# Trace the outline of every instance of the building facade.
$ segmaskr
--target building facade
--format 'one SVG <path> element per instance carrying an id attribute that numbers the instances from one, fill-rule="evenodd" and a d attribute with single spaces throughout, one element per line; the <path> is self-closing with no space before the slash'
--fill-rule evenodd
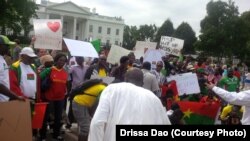
<path id="1" fill-rule="evenodd" d="M 73 39 L 88 41 L 99 39 L 101 40 L 102 44 L 107 44 L 111 45 L 112 44 L 121 45 L 123 41 L 123 33 L 125 24 L 123 18 L 113 17 L 103 16 L 96 13 L 96 9 L 90 10 L 90 8 L 84 7 L 79 6 L 74 3 L 70 1 L 62 3 L 55 3 L 49 2 L 45 0 L 42 0 L 38 6 L 37 15 L 39 19 L 61 19 L 63 26 L 63 37 Z"/>

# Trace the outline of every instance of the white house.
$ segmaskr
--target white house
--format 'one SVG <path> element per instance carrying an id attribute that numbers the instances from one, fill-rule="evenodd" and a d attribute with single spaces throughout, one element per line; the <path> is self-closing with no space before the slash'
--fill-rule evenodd
<path id="1" fill-rule="evenodd" d="M 80 6 L 70 1 L 62 3 L 53 3 L 46 0 L 42 0 L 38 6 L 37 15 L 39 19 L 61 19 L 63 24 L 63 36 L 67 38 L 87 41 L 92 40 L 100 39 L 103 44 L 114 44 L 118 45 L 122 44 L 123 38 L 123 33 L 125 24 L 123 18 L 114 17 L 110 17 L 97 14 L 95 7 L 91 12 L 90 8 Z"/>

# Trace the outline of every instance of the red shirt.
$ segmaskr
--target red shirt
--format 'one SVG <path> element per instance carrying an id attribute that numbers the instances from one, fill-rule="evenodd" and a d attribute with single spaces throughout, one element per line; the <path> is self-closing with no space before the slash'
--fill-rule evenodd
<path id="1" fill-rule="evenodd" d="M 50 78 L 52 82 L 51 83 L 50 89 L 49 90 L 45 92 L 45 95 L 46 99 L 51 100 L 63 100 L 65 96 L 66 90 L 66 84 L 68 75 L 66 71 L 64 69 L 60 69 L 60 70 L 54 67 L 52 67 L 51 70 L 50 74 Z"/>

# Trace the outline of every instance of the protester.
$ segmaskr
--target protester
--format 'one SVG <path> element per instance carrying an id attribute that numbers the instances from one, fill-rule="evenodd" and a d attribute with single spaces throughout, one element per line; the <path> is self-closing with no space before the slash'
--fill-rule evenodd
<path id="1" fill-rule="evenodd" d="M 100 77 L 105 77 L 109 75 L 109 70 L 106 60 L 106 56 L 102 55 L 100 55 L 98 61 L 99 62 L 95 64 L 90 66 L 87 70 L 86 75 L 85 73 L 85 78 L 86 80 L 90 79 L 93 74 L 95 76 L 96 75 Z"/>
<path id="2" fill-rule="evenodd" d="M 163 85 L 166 81 L 166 71 L 164 67 L 163 69 L 163 62 L 162 61 L 158 61 L 156 65 L 156 69 L 151 72 L 151 73 L 155 75 L 158 82 L 159 86 Z"/>
<path id="3" fill-rule="evenodd" d="M 22 96 L 29 99 L 34 100 L 36 99 L 37 85 L 37 79 L 36 68 L 34 64 L 33 64 L 35 57 L 37 57 L 32 48 L 28 47 L 24 47 L 21 51 L 20 54 L 21 60 L 15 62 L 11 65 L 10 74 L 10 86 L 11 90 L 15 92 L 17 95 Z"/>
<path id="4" fill-rule="evenodd" d="M 72 86 L 71 84 L 71 91 L 84 82 L 85 79 L 84 78 L 86 73 L 86 69 L 87 70 L 89 66 L 85 65 L 84 64 L 84 57 L 75 57 L 75 62 L 76 60 L 77 65 L 71 67 L 71 69 L 69 71 L 71 82 Z M 67 125 L 65 126 L 67 130 L 68 131 L 69 131 L 71 127 L 71 123 L 75 122 L 74 121 L 74 118 L 72 108 L 72 100 L 69 100 L 69 105 L 70 103 L 69 107 L 68 116 Z"/>
<path id="5" fill-rule="evenodd" d="M 40 74 L 41 79 L 43 80 L 44 78 L 49 76 L 51 84 L 47 91 L 44 93 L 46 100 L 49 104 L 47 106 L 45 115 L 42 129 L 40 130 L 41 140 L 45 139 L 46 138 L 47 124 L 48 118 L 53 108 L 54 110 L 54 117 L 55 117 L 54 121 L 53 134 L 53 138 L 57 140 L 63 140 L 62 136 L 60 134 L 61 122 L 65 96 L 66 92 L 66 85 L 68 77 L 68 75 L 66 71 L 65 71 L 63 67 L 67 61 L 67 57 L 63 54 L 58 53 L 54 58 L 55 64 L 53 67 L 44 69 Z"/>
<path id="6" fill-rule="evenodd" d="M 159 87 L 158 82 L 155 75 L 154 75 L 150 72 L 151 68 L 151 64 L 148 62 L 144 62 L 142 66 L 143 78 L 143 88 L 147 89 L 153 92 L 157 96 L 160 98 L 161 96 L 161 92 Z"/>
<path id="7" fill-rule="evenodd" d="M 114 77 L 115 77 L 115 82 L 124 82 L 124 77 L 127 70 L 129 61 L 129 57 L 127 56 L 122 56 L 120 59 L 120 65 L 114 68 L 112 72 L 111 71 L 111 76 Z"/>
<path id="8" fill-rule="evenodd" d="M 129 59 L 128 68 L 134 67 L 133 66 L 133 64 L 137 62 L 136 61 L 135 54 L 132 52 L 131 51 L 128 55 Z"/>
<path id="9" fill-rule="evenodd" d="M 85 81 L 80 88 L 76 88 L 76 89 L 80 89 L 80 91 L 76 90 L 73 89 L 72 94 L 75 95 L 73 99 L 72 106 L 74 116 L 77 122 L 80 129 L 78 135 L 78 141 L 87 141 L 89 132 L 90 122 L 96 107 L 98 103 L 98 98 L 101 93 L 106 86 L 106 84 L 102 83 L 102 80 L 100 79 L 93 79 Z"/>
<path id="10" fill-rule="evenodd" d="M 20 99 L 20 100 L 24 99 L 22 97 L 18 97 L 14 92 L 10 91 L 10 85 L 9 72 L 9 68 L 3 57 L 3 55 L 8 54 L 10 45 L 14 45 L 15 43 L 10 41 L 6 36 L 2 35 L 0 35 L 0 102 L 5 102 L 9 100 Z"/>
<path id="11" fill-rule="evenodd" d="M 249 90 L 240 92 L 230 92 L 218 87 L 214 86 L 214 84 L 206 84 L 208 88 L 212 90 L 219 96 L 231 104 L 243 106 L 245 106 L 245 107 L 241 121 L 242 124 L 245 125 L 250 125 L 250 92 Z"/>
<path id="12" fill-rule="evenodd" d="M 125 82 L 111 84 L 105 88 L 101 95 L 99 103 L 93 118 L 90 126 L 89 141 L 115 141 L 116 131 L 116 125 L 121 124 L 162 124 L 164 125 L 171 124 L 167 116 L 166 115 L 166 111 L 161 102 L 159 98 L 158 98 L 150 91 L 142 88 L 143 82 L 143 75 L 142 71 L 136 68 L 132 68 L 126 73 L 125 78 Z"/>
<path id="13" fill-rule="evenodd" d="M 13 62 L 15 62 L 19 60 L 19 56 L 22 48 L 21 48 L 20 44 L 20 40 L 19 39 L 15 39 L 14 42 L 16 43 L 14 48 L 13 49 L 13 57 L 12 55 L 13 59 L 12 58 Z"/>
<path id="14" fill-rule="evenodd" d="M 54 60 L 52 56 L 50 55 L 45 55 L 39 58 L 40 60 L 41 65 L 38 67 L 38 72 L 40 72 L 44 70 L 46 68 L 52 67 L 54 62 Z"/>

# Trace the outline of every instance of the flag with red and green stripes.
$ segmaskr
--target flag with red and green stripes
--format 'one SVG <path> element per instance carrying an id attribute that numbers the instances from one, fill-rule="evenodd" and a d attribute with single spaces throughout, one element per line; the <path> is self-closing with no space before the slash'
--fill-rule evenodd
<path id="1" fill-rule="evenodd" d="M 216 117 L 220 107 L 220 105 L 219 103 L 215 103 L 211 104 L 198 102 L 184 101 L 179 101 L 178 103 L 182 112 L 183 112 L 184 116 L 183 118 L 187 125 L 193 124 L 200 125 L 212 125 L 215 123 Z"/>

